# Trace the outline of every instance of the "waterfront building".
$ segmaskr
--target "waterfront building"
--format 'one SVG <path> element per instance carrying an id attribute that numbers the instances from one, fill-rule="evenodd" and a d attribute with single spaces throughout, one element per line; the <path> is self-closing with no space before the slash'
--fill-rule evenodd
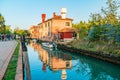
<path id="1" fill-rule="evenodd" d="M 67 10 L 65 9 L 67 8 L 62 8 L 61 11 L 61 15 L 57 15 L 54 11 L 53 16 L 52 18 L 46 20 L 46 14 L 42 14 L 41 16 L 42 22 L 37 25 L 38 26 L 34 26 L 31 28 L 35 28 L 29 31 L 33 32 L 30 34 L 34 34 L 30 37 L 34 38 L 38 38 L 39 39 L 51 41 L 56 40 L 60 40 L 64 41 L 68 40 L 72 40 L 74 39 L 73 35 L 75 31 L 72 29 L 72 23 L 73 19 L 69 18 L 66 17 Z"/>
<path id="2" fill-rule="evenodd" d="M 38 29 L 39 31 L 38 26 L 34 25 L 32 25 L 29 30 L 30 34 L 30 37 L 33 39 L 38 39 L 39 38 L 39 34 Z"/>

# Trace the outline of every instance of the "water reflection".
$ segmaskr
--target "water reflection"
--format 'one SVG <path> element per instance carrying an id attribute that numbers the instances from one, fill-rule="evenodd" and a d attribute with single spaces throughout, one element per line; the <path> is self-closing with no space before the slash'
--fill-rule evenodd
<path id="1" fill-rule="evenodd" d="M 44 74 L 46 73 L 41 73 L 44 72 L 48 72 L 47 75 L 48 76 L 50 75 L 51 77 L 51 79 L 49 79 L 49 77 L 44 77 L 45 79 L 46 80 L 60 80 L 60 78 L 63 80 L 120 80 L 120 70 L 119 66 L 114 65 L 106 62 L 85 56 L 79 55 L 79 54 L 64 52 L 66 51 L 54 51 L 47 48 L 44 48 L 39 44 L 31 42 L 30 45 L 34 50 L 34 51 L 38 53 L 39 60 L 42 62 L 41 72 L 39 72 L 39 74 Z M 58 72 L 61 71 L 60 73 L 55 75 L 56 74 L 50 73 L 50 71 L 54 72 Z M 41 77 L 40 80 L 45 80 L 41 78 L 43 77 L 41 75 Z M 59 77 L 55 78 L 53 78 L 57 76 L 58 75 Z M 41 66 L 36 66 L 39 67 Z M 35 77 L 37 77 L 36 75 Z M 30 61 L 31 63 L 31 60 Z"/>
<path id="2" fill-rule="evenodd" d="M 47 48 L 43 48 L 40 44 L 37 44 L 32 42 L 30 45 L 30 46 L 34 48 L 35 51 L 38 51 L 40 60 L 41 60 L 43 64 L 42 67 L 42 71 L 46 72 L 44 71 L 46 71 L 46 67 L 48 66 L 50 70 L 54 71 L 55 72 L 59 70 L 63 71 L 61 73 L 61 78 L 62 80 L 66 80 L 67 78 L 67 74 L 66 70 L 69 69 L 73 68 L 72 67 L 72 57 L 67 54 L 65 54 L 59 51 L 53 51 Z"/>

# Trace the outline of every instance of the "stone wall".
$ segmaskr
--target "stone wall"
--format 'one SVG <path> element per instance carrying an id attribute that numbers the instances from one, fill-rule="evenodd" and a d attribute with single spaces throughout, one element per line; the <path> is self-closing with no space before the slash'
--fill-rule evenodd
<path id="1" fill-rule="evenodd" d="M 88 51 L 80 49 L 77 49 L 68 45 L 61 44 L 57 44 L 57 48 L 60 49 L 64 50 L 75 53 L 81 54 L 92 57 L 102 60 L 112 63 L 116 64 L 120 66 L 120 57 L 119 57 L 112 55 L 108 54 L 104 54 L 101 52 Z"/>

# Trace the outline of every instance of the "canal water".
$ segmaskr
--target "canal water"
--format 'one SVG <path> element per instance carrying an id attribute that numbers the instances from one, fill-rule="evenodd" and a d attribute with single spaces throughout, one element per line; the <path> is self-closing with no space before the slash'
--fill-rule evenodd
<path id="1" fill-rule="evenodd" d="M 120 80 L 120 66 L 119 66 L 106 62 L 93 58 L 85 56 L 79 54 L 66 52 L 61 50 L 53 50 L 46 48 L 42 47 L 41 44 L 33 43 L 35 42 L 29 42 L 31 43 L 27 45 L 27 52 L 23 54 L 27 54 L 28 58 L 29 66 L 27 63 L 28 67 L 27 71 L 24 72 L 28 73 L 24 75 L 24 80 L 30 79 L 33 80 Z"/>

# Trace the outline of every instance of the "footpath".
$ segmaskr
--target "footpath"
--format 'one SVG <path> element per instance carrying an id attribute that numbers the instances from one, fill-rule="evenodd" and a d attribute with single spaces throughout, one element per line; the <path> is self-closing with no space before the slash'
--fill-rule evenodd
<path id="1" fill-rule="evenodd" d="M 0 80 L 2 80 L 3 77 L 5 73 L 10 60 L 12 56 L 17 45 L 17 42 L 13 40 L 14 41 L 0 41 Z"/>

